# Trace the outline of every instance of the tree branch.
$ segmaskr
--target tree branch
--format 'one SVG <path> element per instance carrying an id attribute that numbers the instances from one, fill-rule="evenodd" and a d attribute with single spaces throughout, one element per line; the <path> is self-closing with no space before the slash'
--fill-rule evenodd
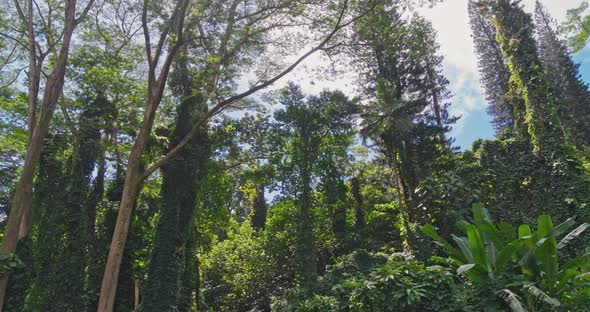
<path id="1" fill-rule="evenodd" d="M 29 48 L 25 43 L 24 43 L 15 37 L 9 34 L 2 32 L 0 32 L 0 36 L 4 37 L 11 40 L 25 48 L 28 52 Z"/>
<path id="2" fill-rule="evenodd" d="M 147 24 L 147 9 L 148 3 L 147 5 L 148 0 L 144 0 L 144 3 L 142 13 L 142 26 L 144 34 L 144 38 L 145 42 L 147 58 L 150 75 L 154 72 L 152 70 L 153 56 L 152 58 L 151 44 L 148 25 Z"/>
<path id="3" fill-rule="evenodd" d="M 80 15 L 76 20 L 75 18 L 74 24 L 77 25 L 81 22 L 81 21 L 88 13 L 95 0 L 89 0 L 89 1 L 86 6 L 83 10 Z"/>
<path id="4" fill-rule="evenodd" d="M 339 14 L 336 24 L 333 29 L 324 40 L 297 59 L 294 63 L 272 78 L 259 85 L 239 94 L 220 102 L 200 118 L 193 126 L 188 134 L 171 150 L 167 154 L 163 156 L 141 174 L 139 181 L 145 180 L 154 172 L 177 154 L 192 138 L 199 130 L 207 120 L 218 113 L 225 107 L 254 93 L 262 89 L 267 87 L 289 73 L 308 57 L 319 50 L 331 40 L 337 32 L 358 20 L 366 15 L 375 8 L 376 3 L 367 10 L 348 21 L 342 24 L 342 20 L 348 7 L 348 0 L 343 3 L 343 7 Z"/>
<path id="5" fill-rule="evenodd" d="M 18 1 L 19 0 L 14 0 L 14 3 L 17 10 L 19 16 L 21 20 L 25 26 L 26 27 L 28 27 L 28 21 L 24 14 L 20 5 Z"/>

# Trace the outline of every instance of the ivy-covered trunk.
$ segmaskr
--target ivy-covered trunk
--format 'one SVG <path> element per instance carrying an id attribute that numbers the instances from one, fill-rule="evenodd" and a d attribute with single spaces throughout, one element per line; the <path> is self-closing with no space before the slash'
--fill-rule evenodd
<path id="1" fill-rule="evenodd" d="M 180 299 L 182 278 L 187 267 L 187 256 L 190 260 L 192 251 L 187 244 L 189 240 L 189 235 L 194 235 L 193 226 L 194 213 L 199 182 L 205 175 L 206 164 L 210 155 L 206 123 L 200 132 L 192 138 L 191 142 L 162 168 L 163 181 L 161 187 L 161 208 L 160 217 L 156 231 L 148 272 L 148 276 L 142 295 L 141 311 L 148 312 L 154 312 L 177 311 Z M 203 103 L 199 96 L 191 96 L 183 100 L 179 108 L 175 127 L 170 138 L 171 146 L 175 146 L 188 133 L 200 114 Z"/>
<path id="2" fill-rule="evenodd" d="M 364 202 L 362 192 L 360 179 L 357 177 L 353 177 L 351 180 L 351 192 L 355 202 L 354 204 L 355 206 L 354 210 L 355 214 L 355 226 L 357 230 L 362 232 L 365 226 L 365 217 L 363 204 Z"/>
<path id="3" fill-rule="evenodd" d="M 538 205 L 536 213 L 548 213 L 562 221 L 567 216 L 577 215 L 586 221 L 590 215 L 590 210 L 588 206 L 590 195 L 590 184 L 586 176 L 581 162 L 571 146 L 567 143 L 557 113 L 556 99 L 549 86 L 544 68 L 539 56 L 536 44 L 533 36 L 533 24 L 530 16 L 522 10 L 519 4 L 508 0 L 496 0 L 493 4 L 497 33 L 496 37 L 507 60 L 511 74 L 511 92 L 518 95 L 524 99 L 525 113 L 525 120 L 530 137 L 533 151 L 540 161 L 540 165 L 535 169 L 536 185 L 540 186 L 535 191 L 540 197 L 547 200 Z"/>
<path id="4" fill-rule="evenodd" d="M 297 223 L 298 233 L 298 241 L 296 249 L 298 282 L 305 291 L 311 292 L 315 286 L 317 277 L 317 264 L 314 246 L 313 220 L 312 213 L 311 163 L 309 159 L 308 142 L 309 138 L 303 133 L 301 139 L 301 158 L 299 163 L 301 192 L 298 201 L 300 219 Z"/>
<path id="5" fill-rule="evenodd" d="M 264 193 L 265 189 L 264 185 L 260 184 L 255 186 L 255 197 L 253 198 L 252 205 L 253 210 L 252 217 L 252 227 L 256 229 L 264 229 L 266 221 L 267 213 L 267 206 Z"/>
<path id="6" fill-rule="evenodd" d="M 346 207 L 345 203 L 346 187 L 342 178 L 341 173 L 336 167 L 335 164 L 330 164 L 326 171 L 323 184 L 324 184 L 324 188 L 326 203 L 330 211 L 332 222 L 332 229 L 338 242 L 338 248 L 336 251 L 337 254 L 342 254 L 346 249 L 346 223 Z"/>
<path id="7" fill-rule="evenodd" d="M 67 187 L 67 179 L 64 179 L 64 167 L 63 160 L 60 160 L 58 155 L 63 151 L 64 141 L 62 137 L 55 136 L 47 139 L 46 147 L 41 155 L 39 172 L 35 187 L 34 210 L 33 216 L 35 221 L 34 234 L 34 266 L 35 276 L 24 311 L 36 312 L 49 311 L 63 311 L 68 307 L 63 298 L 61 283 L 66 280 L 68 272 L 62 270 L 60 261 L 63 257 L 62 238 L 65 232 L 64 225 L 67 210 L 63 204 L 66 200 L 66 193 L 62 191 Z"/>
<path id="8" fill-rule="evenodd" d="M 83 311 L 90 309 L 88 299 L 91 298 L 87 278 L 91 273 L 88 269 L 96 254 L 92 253 L 95 230 L 96 211 L 98 202 L 102 197 L 102 182 L 105 174 L 104 159 L 96 175 L 96 185 L 92 185 L 91 180 L 99 155 L 102 155 L 101 130 L 108 119 L 112 116 L 111 105 L 104 96 L 100 95 L 81 113 L 78 131 L 72 124 L 72 155 L 67 159 L 61 159 L 64 151 L 67 147 L 63 138 L 58 136 L 52 138 L 48 143 L 47 151 L 43 153 L 38 182 L 36 186 L 35 207 L 35 244 L 37 268 L 35 281 L 27 309 L 34 311 Z"/>
<path id="9" fill-rule="evenodd" d="M 102 149 L 97 164 L 97 175 L 93 183 L 92 190 L 88 197 L 86 215 L 86 247 L 87 245 L 86 256 L 87 278 L 85 287 L 87 296 L 86 311 L 93 311 L 96 307 L 98 303 L 98 295 L 100 288 L 100 284 L 104 266 L 104 261 L 101 261 L 102 257 L 101 246 L 106 245 L 101 243 L 97 230 L 97 213 L 102 201 L 105 190 L 105 179 L 106 167 L 104 151 Z"/>

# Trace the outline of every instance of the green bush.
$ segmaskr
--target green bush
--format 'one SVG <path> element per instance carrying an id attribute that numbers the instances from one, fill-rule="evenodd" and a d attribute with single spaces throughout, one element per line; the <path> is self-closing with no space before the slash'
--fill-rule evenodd
<path id="1" fill-rule="evenodd" d="M 590 304 L 590 255 L 588 250 L 580 256 L 569 259 L 560 267 L 559 252 L 584 232 L 590 224 L 583 223 L 567 234 L 558 242 L 557 238 L 566 233 L 575 223 L 572 217 L 554 228 L 550 215 L 542 215 L 538 217 L 537 231 L 533 231 L 528 224 L 520 225 L 517 230 L 507 223 L 503 222 L 497 225 L 492 224 L 488 211 L 478 204 L 473 204 L 473 223 L 463 222 L 461 226 L 465 231 L 466 237 L 452 235 L 455 246 L 443 239 L 430 224 L 423 226 L 422 231 L 443 247 L 458 267 L 457 274 L 466 276 L 476 292 L 488 290 L 488 294 L 479 296 L 490 298 L 501 297 L 513 311 L 538 311 L 562 309 L 578 311 Z"/>
<path id="2" fill-rule="evenodd" d="M 267 309 L 270 303 L 270 295 L 274 288 L 273 283 L 275 271 L 272 267 L 272 260 L 266 251 L 264 239 L 256 235 L 255 231 L 250 225 L 248 221 L 239 226 L 234 223 L 234 228 L 229 231 L 227 239 L 215 245 L 212 249 L 201 261 L 201 267 L 203 274 L 204 286 L 202 292 L 204 310 L 210 311 L 263 311 Z"/>
<path id="3" fill-rule="evenodd" d="M 281 297 L 273 300 L 273 310 L 280 311 L 306 312 L 311 311 L 414 311 L 462 311 L 463 301 L 459 284 L 452 273 L 447 269 L 440 266 L 427 266 L 423 263 L 399 254 L 388 256 L 384 254 L 372 254 L 361 251 L 357 251 L 351 254 L 341 257 L 339 262 L 330 268 L 326 275 L 322 278 L 318 291 L 310 297 L 306 297 L 304 292 L 296 288 L 288 291 Z"/>

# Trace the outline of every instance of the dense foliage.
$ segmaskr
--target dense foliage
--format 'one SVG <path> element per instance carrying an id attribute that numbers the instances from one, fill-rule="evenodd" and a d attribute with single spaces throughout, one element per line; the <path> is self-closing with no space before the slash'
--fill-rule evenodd
<path id="1" fill-rule="evenodd" d="M 496 134 L 494 139 L 476 140 L 467 151 L 457 148 L 450 131 L 461 116 L 452 116 L 453 99 L 435 29 L 417 8 L 441 2 L 436 0 L 186 0 L 170 1 L 108 0 L 32 1 L 0 1 L 0 246 L 0 311 L 157 311 L 516 311 L 590 311 L 590 162 L 590 91 L 571 56 L 588 39 L 586 4 L 569 11 L 565 27 L 559 27 L 539 1 L 532 17 L 517 0 L 468 0 L 468 13 L 483 89 Z M 281 81 L 311 55 L 322 55 L 322 62 L 313 70 L 325 81 L 353 73 L 354 87 L 310 92 L 315 80 Z"/>

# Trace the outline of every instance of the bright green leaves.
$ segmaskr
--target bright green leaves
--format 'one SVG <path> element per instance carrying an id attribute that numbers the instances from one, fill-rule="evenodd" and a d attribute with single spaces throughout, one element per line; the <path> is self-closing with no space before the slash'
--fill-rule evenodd
<path id="1" fill-rule="evenodd" d="M 457 249 L 450 244 L 445 240 L 438 234 L 433 226 L 428 224 L 422 226 L 422 232 L 426 235 L 434 240 L 438 244 L 445 249 L 458 264 L 463 264 L 469 262 L 472 257 L 468 257 L 465 253 L 462 253 Z"/>
<path id="2" fill-rule="evenodd" d="M 405 311 L 409 312 L 428 311 L 462 311 L 462 300 L 459 287 L 452 278 L 452 274 L 446 269 L 440 266 L 427 266 L 420 262 L 395 255 L 390 257 L 383 254 L 367 254 L 363 249 L 342 258 L 326 272 L 325 284 L 319 288 L 323 290 L 309 299 L 299 298 L 297 296 L 285 297 L 289 301 L 277 300 L 276 311 L 326 311 L 353 311 L 364 312 Z M 386 262 L 370 263 L 385 256 Z M 369 262 L 370 268 L 366 268 L 364 262 Z M 361 262 L 358 255 L 362 255 Z"/>
<path id="3" fill-rule="evenodd" d="M 518 268 L 530 282 L 525 283 L 526 296 L 531 296 L 544 303 L 551 306 L 559 306 L 560 302 L 556 298 L 563 296 L 568 290 L 577 293 L 588 291 L 588 285 L 583 286 L 579 282 L 587 277 L 590 262 L 587 253 L 582 256 L 569 260 L 560 271 L 558 249 L 562 249 L 588 228 L 590 224 L 584 223 L 567 234 L 558 244 L 557 239 L 567 232 L 575 223 L 573 217 L 554 227 L 551 217 L 547 215 L 538 216 L 537 229 L 533 231 L 529 225 L 523 224 L 518 227 L 518 239 L 513 228 L 504 222 L 496 226 L 489 222 L 490 218 L 486 210 L 476 203 L 473 207 L 474 223 L 462 225 L 468 237 L 460 237 L 453 235 L 453 239 L 458 247 L 458 250 L 439 236 L 431 225 L 424 225 L 421 231 L 441 245 L 459 267 L 456 273 L 466 275 L 469 279 L 478 284 L 485 284 L 491 281 L 503 280 L 504 274 L 510 274 L 514 268 Z M 520 297 L 514 292 L 510 283 L 497 292 L 512 307 L 513 311 L 519 311 Z"/>
<path id="4" fill-rule="evenodd" d="M 524 99 L 524 112 L 521 107 L 513 107 L 516 115 L 524 115 L 534 152 L 544 152 L 548 154 L 563 149 L 564 137 L 556 112 L 555 98 L 550 92 L 549 87 L 533 36 L 533 26 L 531 18 L 517 3 L 505 0 L 498 0 L 492 6 L 496 31 L 496 38 L 504 56 L 508 62 L 511 75 L 510 91 Z"/>

